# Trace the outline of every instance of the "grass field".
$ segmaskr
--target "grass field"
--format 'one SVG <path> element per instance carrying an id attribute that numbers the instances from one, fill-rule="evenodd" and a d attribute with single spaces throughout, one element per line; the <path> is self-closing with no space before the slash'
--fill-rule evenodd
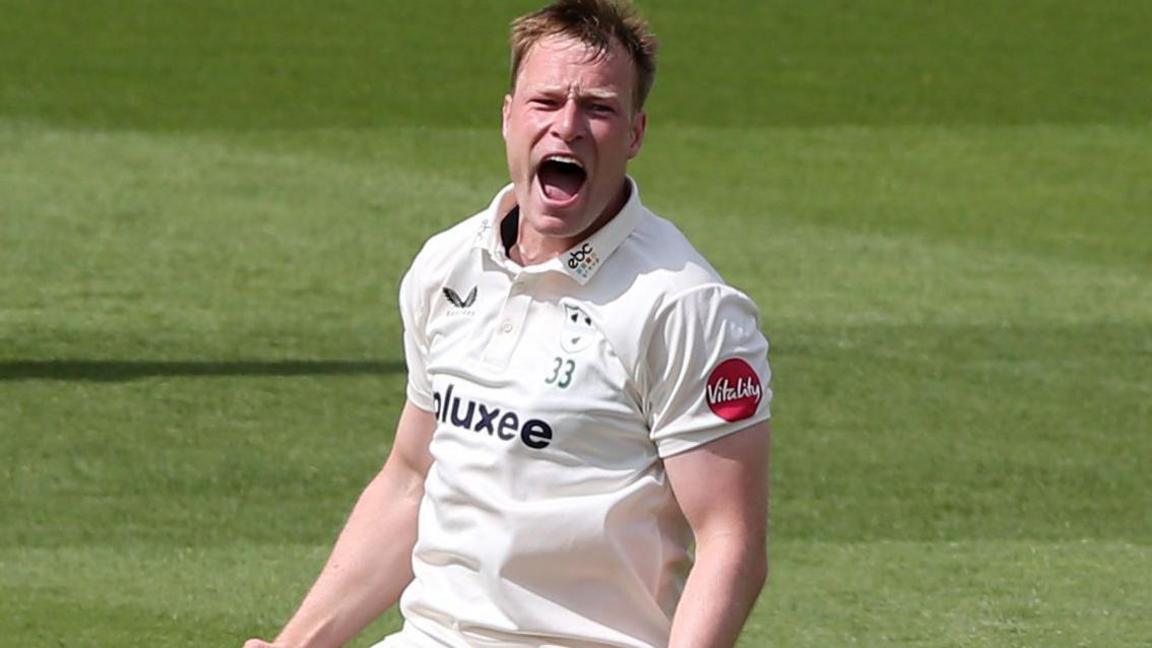
<path id="1" fill-rule="evenodd" d="M 649 206 L 678 222 L 727 278 L 760 303 L 776 370 L 773 576 L 743 636 L 741 647 L 1148 647 L 1152 645 L 1152 50 L 1152 6 L 1142 0 L 911 3 L 896 0 L 739 3 L 643 2 L 665 44 L 645 151 L 633 169 Z M 424 238 L 482 207 L 505 179 L 497 119 L 505 79 L 504 24 L 534 3 L 101 0 L 86 2 L 0 0 L 0 491 L 0 646 L 238 646 L 247 636 L 275 633 L 309 585 L 356 494 L 386 456 L 405 381 L 394 296 L 400 275 Z M 354 645 L 364 647 L 399 623 L 387 615 Z"/>

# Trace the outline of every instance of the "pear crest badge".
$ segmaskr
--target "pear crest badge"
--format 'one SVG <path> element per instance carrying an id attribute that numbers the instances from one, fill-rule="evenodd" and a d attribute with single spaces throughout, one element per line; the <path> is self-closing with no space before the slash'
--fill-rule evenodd
<path id="1" fill-rule="evenodd" d="M 572 304 L 564 303 L 564 322 L 561 332 L 561 346 L 567 353 L 576 353 L 583 350 L 592 344 L 596 336 L 597 330 L 592 320 L 582 308 Z"/>

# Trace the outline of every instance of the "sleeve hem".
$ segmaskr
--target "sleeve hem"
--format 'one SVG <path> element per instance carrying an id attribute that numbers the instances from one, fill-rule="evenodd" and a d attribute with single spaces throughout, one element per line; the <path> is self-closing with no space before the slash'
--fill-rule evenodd
<path id="1" fill-rule="evenodd" d="M 431 397 L 427 393 L 419 392 L 410 382 L 406 390 L 406 396 L 409 402 L 420 409 L 429 412 L 434 412 L 435 408 Z"/>
<path id="2" fill-rule="evenodd" d="M 766 411 L 760 414 L 741 421 L 711 428 L 693 431 L 689 439 L 679 436 L 656 441 L 657 451 L 658 456 L 663 459 L 694 449 L 721 438 L 748 428 L 756 424 L 771 420 L 770 412 Z"/>

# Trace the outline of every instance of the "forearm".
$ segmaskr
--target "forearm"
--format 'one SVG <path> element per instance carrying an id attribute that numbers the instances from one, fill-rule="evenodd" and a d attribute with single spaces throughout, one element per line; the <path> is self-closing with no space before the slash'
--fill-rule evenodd
<path id="1" fill-rule="evenodd" d="M 747 618 L 765 582 L 767 573 L 767 559 L 762 542 L 735 542 L 725 541 L 698 544 L 695 562 L 673 619 L 669 648 L 729 648 L 734 645 Z"/>
<path id="2" fill-rule="evenodd" d="M 366 488 L 357 502 L 323 570 L 298 610 L 277 638 L 276 645 L 288 648 L 324 648 L 341 646 L 397 601 L 402 591 L 412 579 L 411 554 L 415 540 L 417 511 L 423 491 L 422 481 L 386 467 Z"/>

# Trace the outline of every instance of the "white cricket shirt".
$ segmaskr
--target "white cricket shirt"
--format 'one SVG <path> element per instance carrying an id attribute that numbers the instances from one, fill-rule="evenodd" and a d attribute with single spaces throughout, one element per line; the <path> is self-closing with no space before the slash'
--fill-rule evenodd
<path id="1" fill-rule="evenodd" d="M 510 185 L 482 212 L 427 241 L 400 286 L 410 402 L 438 415 L 412 565 L 416 577 L 400 599 L 406 627 L 386 645 L 473 647 L 650 647 L 666 645 L 672 617 L 690 565 L 692 534 L 670 490 L 661 460 L 769 418 L 767 342 L 760 332 L 757 309 L 748 297 L 727 285 L 672 224 L 645 209 L 631 180 L 631 199 L 612 221 L 563 255 L 540 265 L 521 267 L 506 256 L 500 233 L 501 220 L 514 205 Z"/>

